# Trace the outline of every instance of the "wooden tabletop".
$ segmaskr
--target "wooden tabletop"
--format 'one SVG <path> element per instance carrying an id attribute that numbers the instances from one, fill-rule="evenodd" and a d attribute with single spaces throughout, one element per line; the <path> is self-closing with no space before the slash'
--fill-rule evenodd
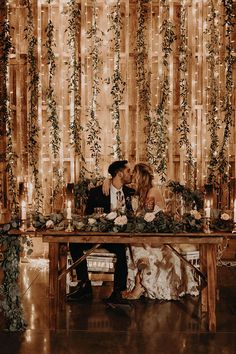
<path id="1" fill-rule="evenodd" d="M 206 243 L 213 244 L 221 243 L 224 237 L 228 237 L 232 234 L 228 233 L 216 232 L 208 234 L 206 233 L 145 233 L 105 232 L 84 232 L 74 231 L 69 233 L 64 231 L 50 230 L 42 232 L 43 241 L 53 243 L 73 242 L 78 243 L 135 243 L 139 244 L 146 243 L 150 244 L 159 243 L 179 243 L 202 244 Z"/>

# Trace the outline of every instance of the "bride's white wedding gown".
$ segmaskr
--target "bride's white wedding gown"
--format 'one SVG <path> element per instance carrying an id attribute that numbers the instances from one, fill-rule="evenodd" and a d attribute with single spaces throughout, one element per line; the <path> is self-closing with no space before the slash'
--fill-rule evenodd
<path id="1" fill-rule="evenodd" d="M 151 299 L 175 300 L 187 294 L 195 296 L 199 295 L 198 286 L 198 281 L 194 277 L 194 271 L 184 262 L 170 249 L 164 245 L 152 247 L 152 246 L 147 245 L 142 246 L 131 246 L 132 254 L 131 258 L 130 249 L 127 249 L 128 272 L 127 283 L 127 288 L 130 292 L 135 285 L 135 276 L 138 271 L 138 265 L 142 259 L 146 265 L 141 271 L 141 283 L 145 290 L 144 296 Z"/>

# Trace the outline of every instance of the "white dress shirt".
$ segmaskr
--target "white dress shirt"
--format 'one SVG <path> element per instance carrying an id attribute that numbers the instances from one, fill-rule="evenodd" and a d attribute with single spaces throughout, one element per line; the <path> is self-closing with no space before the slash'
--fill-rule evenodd
<path id="1" fill-rule="evenodd" d="M 120 192 L 120 200 L 122 205 L 122 209 L 126 208 L 125 207 L 125 199 L 124 195 L 123 190 L 122 188 L 118 189 L 116 188 L 111 184 L 110 189 L 110 199 L 111 207 L 111 211 L 113 211 L 117 209 L 117 192 Z"/>

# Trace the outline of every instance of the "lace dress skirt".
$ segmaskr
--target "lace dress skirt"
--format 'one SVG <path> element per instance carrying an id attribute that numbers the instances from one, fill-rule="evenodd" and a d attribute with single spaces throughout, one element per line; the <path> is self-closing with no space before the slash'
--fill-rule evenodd
<path id="1" fill-rule="evenodd" d="M 166 246 L 154 247 L 147 245 L 142 246 L 132 246 L 129 250 L 127 247 L 128 274 L 127 281 L 127 286 L 128 290 L 132 290 L 135 284 L 135 276 L 138 271 L 138 267 L 142 268 L 141 273 L 141 282 L 146 291 L 144 295 L 148 298 L 154 299 L 175 300 L 187 294 L 195 296 L 199 295 L 198 284 L 198 279 L 194 274 L 194 270 L 180 259 L 173 251 Z"/>

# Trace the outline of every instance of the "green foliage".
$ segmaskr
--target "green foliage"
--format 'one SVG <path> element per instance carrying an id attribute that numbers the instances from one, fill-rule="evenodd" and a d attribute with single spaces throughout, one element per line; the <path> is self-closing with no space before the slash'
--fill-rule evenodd
<path id="1" fill-rule="evenodd" d="M 188 102 L 188 94 L 189 90 L 187 76 L 188 67 L 187 66 L 188 57 L 187 44 L 186 14 L 186 10 L 184 2 L 181 2 L 180 17 L 180 45 L 179 49 L 180 53 L 179 65 L 180 79 L 180 106 L 179 123 L 177 129 L 180 135 L 179 144 L 180 148 L 185 145 L 186 151 L 186 161 L 189 168 L 188 181 L 189 186 L 193 188 L 194 182 L 194 176 L 195 162 L 194 162 L 192 146 L 189 138 L 190 130 L 188 120 L 190 109 Z"/>
<path id="2" fill-rule="evenodd" d="M 229 168 L 228 153 L 228 149 L 229 141 L 231 133 L 231 129 L 233 125 L 233 106 L 232 101 L 234 84 L 233 73 L 233 66 L 235 62 L 235 58 L 233 54 L 234 51 L 232 38 L 233 34 L 234 20 L 235 16 L 233 8 L 233 0 L 224 0 L 225 12 L 225 23 L 224 23 L 226 34 L 226 54 L 225 58 L 226 72 L 226 93 L 224 98 L 223 109 L 225 113 L 223 122 L 225 125 L 222 143 L 219 149 L 219 154 L 218 158 L 219 162 L 219 171 L 222 177 L 222 182 L 227 182 L 229 178 L 228 172 Z"/>
<path id="3" fill-rule="evenodd" d="M 86 205 L 90 189 L 95 187 L 101 185 L 104 179 L 105 178 L 99 177 L 95 177 L 93 178 L 81 178 L 74 186 L 74 190 L 75 204 L 76 208 L 81 208 L 81 207 Z"/>
<path id="4" fill-rule="evenodd" d="M 92 81 L 92 96 L 88 111 L 89 118 L 87 126 L 87 130 L 88 134 L 87 143 L 89 145 L 91 153 L 91 157 L 94 158 L 95 166 L 95 176 L 98 176 L 100 174 L 99 170 L 101 151 L 101 136 L 100 138 L 101 131 L 101 127 L 98 120 L 97 115 L 97 97 L 100 92 L 99 84 L 101 80 L 101 66 L 102 62 L 101 57 L 101 51 L 102 39 L 100 36 L 101 33 L 102 37 L 104 33 L 97 28 L 97 16 L 96 9 L 97 5 L 95 0 L 93 3 L 93 8 L 92 25 L 87 34 L 88 38 L 91 38 L 92 42 L 90 54 L 92 61 L 93 74 Z"/>
<path id="5" fill-rule="evenodd" d="M 114 123 L 115 134 L 116 143 L 113 149 L 112 155 L 118 159 L 122 158 L 121 144 L 120 133 L 120 113 L 119 108 L 122 102 L 123 93 L 126 85 L 122 78 L 121 72 L 120 57 L 120 51 L 121 25 L 122 27 L 120 4 L 120 0 L 116 0 L 116 4 L 114 9 L 110 15 L 111 25 L 108 31 L 114 31 L 113 45 L 114 43 L 114 58 L 115 56 L 114 72 L 111 79 L 112 86 L 111 90 L 111 94 L 113 99 L 112 108 L 112 116 Z"/>
<path id="6" fill-rule="evenodd" d="M 70 76 L 68 80 L 68 87 L 69 91 L 74 99 L 74 111 L 70 125 L 70 134 L 72 138 L 72 144 L 74 148 L 76 154 L 80 160 L 80 162 L 83 166 L 85 160 L 82 151 L 82 138 L 83 128 L 81 124 L 81 87 L 80 89 L 81 81 L 81 63 L 80 59 L 78 55 L 79 51 L 80 25 L 81 17 L 80 4 L 75 0 L 69 0 L 67 4 L 68 8 L 67 12 L 68 14 L 68 26 L 65 31 L 68 37 L 67 44 L 70 50 L 70 59 L 67 63 Z M 81 166 L 81 173 L 83 173 L 83 169 Z"/>
<path id="7" fill-rule="evenodd" d="M 179 182 L 171 181 L 169 181 L 167 185 L 173 193 L 182 196 L 186 206 L 188 206 L 192 208 L 192 209 L 196 207 L 199 211 L 203 208 L 204 200 L 204 196 L 202 192 L 198 190 L 194 190 L 190 188 L 180 184 Z"/>
<path id="8" fill-rule="evenodd" d="M 170 214 L 165 213 L 161 211 L 157 213 L 152 221 L 145 221 L 147 214 L 153 214 L 151 213 L 144 214 L 136 217 L 131 213 L 126 214 L 127 219 L 127 223 L 120 225 L 115 224 L 114 220 L 108 220 L 105 214 L 100 216 L 95 214 L 88 216 L 80 217 L 79 220 L 74 221 L 74 225 L 79 231 L 90 232 L 96 231 L 101 232 L 118 232 L 141 233 L 154 233 L 152 232 L 161 233 L 167 233 L 190 232 L 198 232 L 203 231 L 203 219 L 197 220 L 193 216 L 189 214 L 185 214 L 182 220 L 177 220 Z"/>
<path id="9" fill-rule="evenodd" d="M 54 26 L 51 20 L 49 20 L 48 24 L 45 30 L 47 37 L 46 41 L 45 46 L 47 50 L 47 62 L 49 69 L 49 78 L 48 87 L 46 93 L 48 120 L 51 124 L 50 129 L 50 142 L 52 149 L 54 159 L 57 159 L 59 155 L 61 140 L 60 135 L 59 120 L 57 112 L 57 105 L 55 97 L 54 85 L 55 81 L 55 69 L 56 71 L 55 55 L 52 48 L 56 46 L 55 42 L 54 33 Z"/>
<path id="10" fill-rule="evenodd" d="M 6 169 L 9 186 L 9 194 L 8 198 L 11 200 L 12 206 L 12 210 L 16 213 L 19 207 L 17 199 L 17 185 L 15 173 L 15 168 L 17 161 L 17 156 L 13 148 L 13 143 L 12 139 L 13 133 L 13 126 L 12 113 L 10 107 L 10 103 L 9 96 L 7 90 L 8 77 L 8 73 L 9 55 L 12 49 L 12 42 L 10 32 L 10 27 L 9 22 L 6 18 L 2 23 L 0 35 L 0 78 L 1 82 L 0 99 L 0 114 L 1 118 L 0 123 L 0 136 L 6 135 Z"/>
<path id="11" fill-rule="evenodd" d="M 215 182 L 218 164 L 218 156 L 219 140 L 218 131 L 220 127 L 220 121 L 218 115 L 219 86 L 219 80 L 217 74 L 217 70 L 219 63 L 219 54 L 220 56 L 219 47 L 219 31 L 218 26 L 216 22 L 218 19 L 215 7 L 211 0 L 210 7 L 210 13 L 208 17 L 208 28 L 205 33 L 209 35 L 209 40 L 207 44 L 208 54 L 207 59 L 209 66 L 209 85 L 207 89 L 209 97 L 209 110 L 207 116 L 208 119 L 207 122 L 211 140 L 210 147 L 209 155 L 208 176 L 208 183 L 213 183 Z"/>
<path id="12" fill-rule="evenodd" d="M 34 33 L 35 29 L 34 24 L 34 20 L 33 9 L 31 0 L 26 0 L 25 3 L 27 10 L 27 24 L 24 30 L 25 34 L 28 44 L 28 51 L 27 55 L 29 80 L 28 84 L 29 98 L 29 110 L 27 119 L 28 129 L 28 141 L 29 163 L 32 169 L 32 173 L 34 177 L 35 190 L 36 194 L 35 199 L 35 207 L 37 211 L 42 207 L 42 203 L 43 199 L 41 183 L 39 177 L 39 152 L 40 148 L 38 139 L 39 135 L 38 112 L 39 81 L 39 76 L 37 64 L 37 38 Z"/>
<path id="13" fill-rule="evenodd" d="M 15 229 L 19 227 L 19 223 L 17 219 L 13 219 L 11 223 L 3 225 L 0 229 L 0 245 L 4 251 L 4 259 L 1 266 L 3 268 L 4 276 L 3 282 L 0 288 L 1 299 L 0 302 L 0 308 L 3 312 L 5 317 L 8 330 L 13 332 L 16 331 L 23 331 L 26 327 L 26 323 L 23 317 L 23 311 L 21 303 L 18 283 L 19 273 L 19 264 L 21 248 L 21 239 L 18 235 L 14 236 L 8 235 L 8 233 L 11 229 Z"/>
<path id="14" fill-rule="evenodd" d="M 174 32 L 174 27 L 169 19 L 169 5 L 168 1 L 162 1 L 164 15 L 164 19 L 160 29 L 160 33 L 162 34 L 162 59 L 164 68 L 164 72 L 162 81 L 160 86 L 160 97 L 159 104 L 155 110 L 155 114 L 152 124 L 151 122 L 150 133 L 149 145 L 148 154 L 148 161 L 154 166 L 156 170 L 159 174 L 163 183 L 166 179 L 167 167 L 167 158 L 169 137 L 168 132 L 168 123 L 169 125 L 168 116 L 170 89 L 169 64 L 169 58 L 172 51 L 172 46 L 177 37 Z"/>

